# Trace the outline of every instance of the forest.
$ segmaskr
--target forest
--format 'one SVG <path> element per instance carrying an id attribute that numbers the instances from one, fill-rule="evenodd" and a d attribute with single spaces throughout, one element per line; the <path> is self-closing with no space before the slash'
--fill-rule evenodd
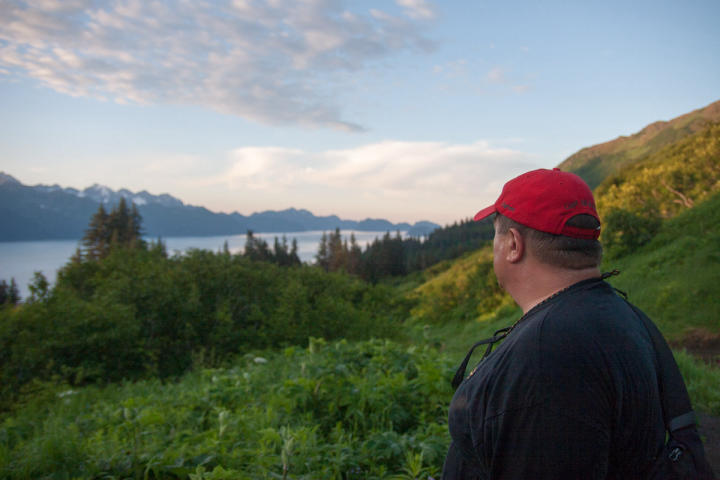
<path id="1" fill-rule="evenodd" d="M 121 202 L 108 212 L 101 207 L 90 219 L 84 240 L 52 285 L 40 274 L 31 282 L 29 298 L 19 299 L 11 278 L 0 282 L 0 478 L 107 479 L 437 479 L 449 441 L 446 418 L 452 372 L 471 343 L 513 323 L 521 314 L 510 297 L 497 286 L 492 267 L 492 225 L 464 220 L 437 230 L 423 240 L 388 234 L 362 249 L 338 229 L 323 236 L 314 264 L 301 264 L 293 244 L 278 238 L 270 245 L 250 233 L 243 253 L 195 251 L 169 256 L 161 241 L 142 240 L 142 219 L 133 206 Z M 623 272 L 611 282 L 653 318 L 673 347 L 697 411 L 720 416 L 720 352 L 705 348 L 720 337 L 720 125 L 712 124 L 606 177 L 595 190 L 603 225 L 604 269 Z"/>

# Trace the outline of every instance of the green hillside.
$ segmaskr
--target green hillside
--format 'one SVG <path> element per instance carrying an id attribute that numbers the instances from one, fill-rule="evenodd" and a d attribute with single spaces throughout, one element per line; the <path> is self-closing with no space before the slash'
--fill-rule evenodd
<path id="1" fill-rule="evenodd" d="M 631 300 L 645 310 L 655 321 L 666 336 L 678 345 L 703 337 L 710 343 L 715 339 L 720 340 L 720 192 L 716 192 L 709 199 L 663 223 L 654 238 L 631 255 L 605 261 L 606 269 L 618 269 L 623 273 L 611 281 L 616 287 L 627 292 Z"/>
<path id="2" fill-rule="evenodd" d="M 712 123 L 696 133 L 665 147 L 635 163 L 606 178 L 595 190 L 595 198 L 602 218 L 612 209 L 621 209 L 643 215 L 654 215 L 664 218 L 669 218 L 701 202 L 720 189 L 720 123 Z"/>
<path id="3" fill-rule="evenodd" d="M 668 145 L 678 141 L 703 129 L 710 123 L 720 121 L 720 100 L 705 107 L 668 121 L 659 121 L 649 125 L 639 132 L 629 136 L 622 136 L 614 140 L 582 149 L 565 160 L 559 166 L 562 170 L 576 173 L 584 179 L 593 189 L 597 186 L 607 177 L 659 150 Z"/>

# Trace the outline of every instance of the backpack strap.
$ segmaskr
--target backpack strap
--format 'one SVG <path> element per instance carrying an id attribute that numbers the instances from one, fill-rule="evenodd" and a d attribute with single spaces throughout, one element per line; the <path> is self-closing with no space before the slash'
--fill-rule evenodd
<path id="1" fill-rule="evenodd" d="M 458 368 L 451 382 L 452 388 L 456 390 L 464 379 L 467 366 L 475 348 L 482 345 L 488 345 L 482 359 L 484 360 L 491 352 L 494 344 L 505 338 L 514 327 L 515 325 L 501 329 L 496 331 L 492 337 L 475 343 L 470 349 Z"/>
<path id="2" fill-rule="evenodd" d="M 668 422 L 667 427 L 668 431 L 672 433 L 683 428 L 696 425 L 696 420 L 694 412 L 691 411 L 679 416 L 672 419 Z"/>
<path id="3" fill-rule="evenodd" d="M 652 342 L 656 357 L 658 369 L 657 373 L 661 399 L 664 423 L 668 432 L 673 432 L 696 424 L 695 417 L 685 383 L 680 372 L 671 350 L 655 325 L 640 309 L 627 302 L 637 316 L 644 324 Z"/>

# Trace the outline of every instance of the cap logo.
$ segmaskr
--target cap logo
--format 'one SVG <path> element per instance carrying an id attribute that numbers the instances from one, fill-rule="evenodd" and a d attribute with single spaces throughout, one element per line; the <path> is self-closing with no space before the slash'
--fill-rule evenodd
<path id="1" fill-rule="evenodd" d="M 595 203 L 590 200 L 586 199 L 583 199 L 579 202 L 577 201 L 573 201 L 569 203 L 565 204 L 565 208 L 568 209 L 573 209 L 577 207 L 579 203 L 583 206 L 586 207 L 593 207 Z"/>
<path id="2" fill-rule="evenodd" d="M 515 210 L 515 208 L 508 205 L 509 204 L 503 203 L 502 202 L 502 207 L 508 210 L 513 211 Z"/>

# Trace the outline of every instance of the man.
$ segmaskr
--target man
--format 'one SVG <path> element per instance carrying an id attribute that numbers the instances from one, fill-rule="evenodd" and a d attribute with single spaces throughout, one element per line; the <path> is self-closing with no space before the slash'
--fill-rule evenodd
<path id="1" fill-rule="evenodd" d="M 646 328 L 631 306 L 601 278 L 600 222 L 591 190 L 578 176 L 556 169 L 531 171 L 508 182 L 497 201 L 474 216 L 477 221 L 495 214 L 494 269 L 498 282 L 525 312 L 494 352 L 482 361 L 459 386 L 450 404 L 449 425 L 452 441 L 443 470 L 443 479 L 643 479 L 666 440 L 652 340 Z"/>

